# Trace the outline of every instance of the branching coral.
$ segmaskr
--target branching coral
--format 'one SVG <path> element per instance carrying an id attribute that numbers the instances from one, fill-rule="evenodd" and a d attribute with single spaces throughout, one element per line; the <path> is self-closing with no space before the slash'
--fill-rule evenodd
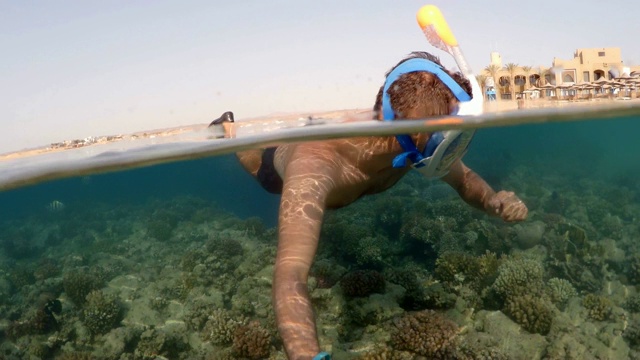
<path id="1" fill-rule="evenodd" d="M 173 334 L 157 329 L 150 329 L 145 331 L 140 335 L 140 339 L 134 352 L 134 359 L 150 359 L 165 358 L 172 359 L 179 358 L 179 355 L 188 345 L 183 335 Z"/>
<path id="2" fill-rule="evenodd" d="M 152 214 L 147 224 L 147 235 L 159 241 L 166 241 L 170 239 L 173 234 L 173 232 L 178 223 L 178 218 L 176 213 L 163 209 L 159 209 Z"/>
<path id="3" fill-rule="evenodd" d="M 588 316 L 592 319 L 598 321 L 603 321 L 609 318 L 611 311 L 611 301 L 605 297 L 593 294 L 588 294 L 583 298 L 582 305 L 588 310 Z"/>
<path id="4" fill-rule="evenodd" d="M 628 269 L 627 271 L 629 282 L 633 284 L 640 284 L 640 255 L 636 254 L 632 256 L 631 257 L 628 262 Z"/>
<path id="5" fill-rule="evenodd" d="M 426 310 L 419 312 L 410 314 L 398 319 L 394 320 L 394 329 L 391 337 L 391 341 L 394 348 L 398 350 L 406 350 L 429 358 L 436 359 L 446 358 L 452 354 L 455 350 L 457 339 L 458 329 L 457 325 L 443 316 L 436 312 L 431 310 Z"/>
<path id="6" fill-rule="evenodd" d="M 373 293 L 382 293 L 385 289 L 385 282 L 383 276 L 378 272 L 374 270 L 357 270 L 347 274 L 341 279 L 340 284 L 344 294 L 349 297 L 362 297 L 367 296 Z"/>
<path id="7" fill-rule="evenodd" d="M 99 291 L 93 291 L 86 296 L 86 303 L 83 310 L 83 322 L 85 325 L 93 335 L 102 334 L 106 333 L 116 326 L 120 322 L 122 313 L 122 308 L 116 297 L 98 290 Z"/>
<path id="8" fill-rule="evenodd" d="M 498 271 L 498 275 L 493 285 L 496 292 L 506 298 L 519 295 L 539 292 L 543 286 L 543 275 L 544 271 L 542 266 L 539 262 L 528 259 L 513 259 L 506 262 L 499 266 Z"/>
<path id="9" fill-rule="evenodd" d="M 526 295 L 516 296 L 508 298 L 505 308 L 505 313 L 511 317 L 514 321 L 522 326 L 526 330 L 530 332 L 545 335 L 549 332 L 554 315 L 551 305 L 547 303 L 544 299 L 528 294 Z"/>
<path id="10" fill-rule="evenodd" d="M 229 237 L 223 236 L 214 236 L 206 243 L 206 248 L 209 253 L 214 254 L 219 258 L 222 259 L 228 258 L 236 256 L 240 256 L 243 254 L 244 250 L 241 243 L 237 240 Z"/>
<path id="11" fill-rule="evenodd" d="M 66 294 L 76 305 L 80 306 L 84 304 L 86 300 L 86 297 L 91 291 L 96 290 L 102 287 L 103 283 L 102 279 L 93 273 L 89 272 L 85 269 L 77 269 L 73 271 L 65 273 L 63 277 L 63 286 Z"/>
<path id="12" fill-rule="evenodd" d="M 495 254 L 489 252 L 479 257 L 475 257 L 464 253 L 452 252 L 445 254 L 436 260 L 436 268 L 435 273 L 437 278 L 450 285 L 467 284 L 476 291 L 480 291 L 494 281 L 497 273 L 499 262 Z"/>
<path id="13" fill-rule="evenodd" d="M 245 325 L 247 321 L 245 317 L 234 318 L 230 312 L 224 309 L 216 309 L 212 311 L 204 327 L 201 334 L 202 339 L 218 345 L 229 344 L 233 341 L 235 330 L 239 327 Z"/>
<path id="14" fill-rule="evenodd" d="M 369 266 L 378 267 L 385 263 L 383 257 L 389 253 L 388 245 L 389 241 L 386 237 L 379 235 L 372 237 L 365 237 L 359 240 L 356 247 L 355 256 L 357 263 L 362 266 Z"/>
<path id="15" fill-rule="evenodd" d="M 636 313 L 640 312 L 640 295 L 634 295 L 627 299 L 623 306 L 624 308 L 630 312 L 635 313 Z"/>
<path id="16" fill-rule="evenodd" d="M 315 262 L 311 269 L 310 274 L 315 277 L 317 286 L 319 288 L 330 288 L 334 286 L 340 279 L 345 272 L 345 268 L 331 261 L 326 259 L 322 259 Z"/>
<path id="17" fill-rule="evenodd" d="M 412 360 L 416 357 L 414 355 L 408 352 L 394 350 L 392 349 L 383 348 L 368 352 L 357 357 L 357 360 Z"/>
<path id="18" fill-rule="evenodd" d="M 269 331 L 262 327 L 259 322 L 255 321 L 248 324 L 237 327 L 234 332 L 233 343 L 233 353 L 237 356 L 242 358 L 255 359 L 255 360 L 267 358 L 269 357 L 272 339 Z"/>
<path id="19" fill-rule="evenodd" d="M 550 298 L 552 302 L 560 308 L 562 308 L 570 298 L 576 296 L 577 292 L 570 282 L 564 279 L 552 278 L 547 283 L 546 291 Z"/>

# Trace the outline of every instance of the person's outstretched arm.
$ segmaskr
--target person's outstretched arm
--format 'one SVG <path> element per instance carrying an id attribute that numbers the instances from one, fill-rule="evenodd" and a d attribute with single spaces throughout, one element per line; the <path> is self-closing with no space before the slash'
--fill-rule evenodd
<path id="1" fill-rule="evenodd" d="M 334 183 L 333 166 L 317 158 L 316 154 L 296 154 L 289 157 L 289 161 L 285 168 L 284 184 L 279 213 L 279 239 L 274 273 L 273 296 L 277 326 L 285 347 L 289 360 L 312 359 L 319 351 L 314 314 L 307 288 L 307 277 L 316 252 L 327 197 Z"/>
<path id="2" fill-rule="evenodd" d="M 491 215 L 500 217 L 505 221 L 511 222 L 524 220 L 527 218 L 528 210 L 526 206 L 517 196 L 514 192 L 504 191 L 496 192 L 478 175 L 459 160 L 452 165 L 449 173 L 441 179 L 455 189 L 463 200 L 469 204 L 486 212 Z"/>

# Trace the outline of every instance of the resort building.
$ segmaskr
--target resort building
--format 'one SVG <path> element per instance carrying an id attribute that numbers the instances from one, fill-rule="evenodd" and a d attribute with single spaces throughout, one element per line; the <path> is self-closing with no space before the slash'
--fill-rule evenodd
<path id="1" fill-rule="evenodd" d="M 566 86 L 591 83 L 603 79 L 611 80 L 624 76 L 633 76 L 640 72 L 640 66 L 630 66 L 623 63 L 620 48 L 594 48 L 576 49 L 572 59 L 566 60 L 554 58 L 550 67 L 543 67 L 522 66 L 513 63 L 503 64 L 500 54 L 496 52 L 491 53 L 491 62 L 478 77 L 479 82 L 484 85 L 485 89 L 490 91 L 495 89 L 501 99 L 509 99 L 521 97 L 524 91 L 533 87 L 556 86 Z"/>

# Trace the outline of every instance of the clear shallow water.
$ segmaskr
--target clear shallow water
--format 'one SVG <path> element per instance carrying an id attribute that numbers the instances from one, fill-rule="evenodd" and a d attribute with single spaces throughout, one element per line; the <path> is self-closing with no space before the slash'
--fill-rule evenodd
<path id="1" fill-rule="evenodd" d="M 333 348 L 334 358 L 376 358 L 373 353 L 409 358 L 416 356 L 473 359 L 488 356 L 495 358 L 636 358 L 636 347 L 640 342 L 640 299 L 636 295 L 640 279 L 640 169 L 640 117 L 627 117 L 598 121 L 545 124 L 479 130 L 464 161 L 497 189 L 514 190 L 530 207 L 530 220 L 518 225 L 501 223 L 467 207 L 443 185 L 410 175 L 391 190 L 328 214 L 310 284 L 324 348 Z M 269 300 L 271 267 L 275 250 L 278 197 L 266 193 L 241 168 L 232 154 L 110 173 L 52 181 L 0 193 L 0 326 L 4 331 L 2 351 L 8 358 L 86 356 L 120 359 L 147 359 L 159 354 L 168 358 L 259 358 L 266 353 L 242 353 L 241 344 L 262 337 L 268 344 L 265 351 L 273 358 L 284 357 L 274 327 Z M 410 348 L 419 340 L 401 337 L 407 315 L 447 326 L 421 328 L 439 340 L 425 348 Z M 373 295 L 353 296 L 346 279 L 361 276 L 356 270 L 374 271 L 385 279 L 385 287 L 373 289 Z M 50 315 L 42 309 L 60 299 L 61 311 Z M 66 205 L 56 212 L 46 208 L 54 199 Z M 113 310 L 113 316 L 96 316 Z"/>

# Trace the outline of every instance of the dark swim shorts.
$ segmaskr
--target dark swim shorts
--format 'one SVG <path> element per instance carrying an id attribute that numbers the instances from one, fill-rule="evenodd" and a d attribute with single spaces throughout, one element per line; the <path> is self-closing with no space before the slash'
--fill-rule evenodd
<path id="1" fill-rule="evenodd" d="M 260 183 L 264 189 L 271 193 L 276 194 L 282 194 L 283 182 L 276 170 L 274 166 L 274 155 L 277 147 L 271 147 L 265 149 L 262 155 L 262 162 L 260 167 L 257 173 L 257 178 Z"/>

